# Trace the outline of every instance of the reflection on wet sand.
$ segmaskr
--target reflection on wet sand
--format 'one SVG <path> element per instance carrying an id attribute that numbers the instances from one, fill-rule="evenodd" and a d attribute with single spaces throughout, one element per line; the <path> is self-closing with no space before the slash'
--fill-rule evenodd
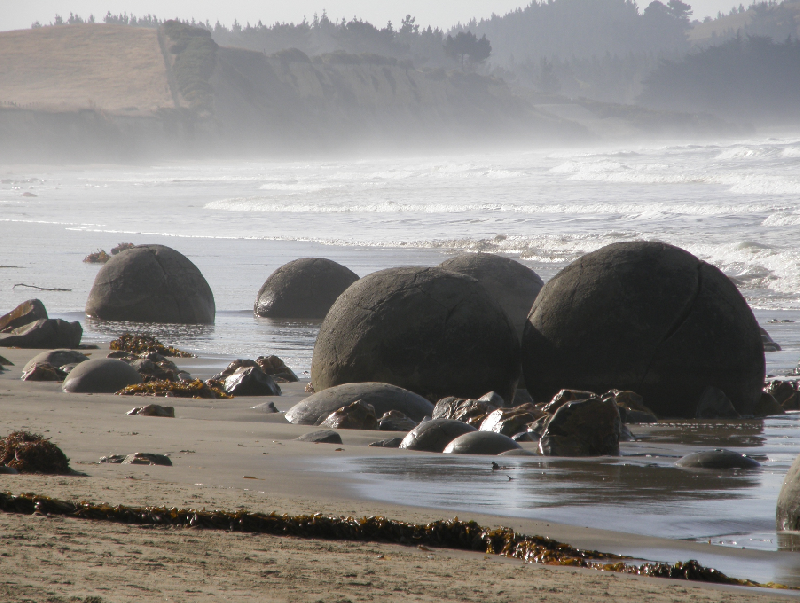
<path id="1" fill-rule="evenodd" d="M 418 453 L 331 461 L 326 470 L 343 470 L 361 476 L 360 495 L 401 504 L 440 508 L 453 512 L 471 512 L 520 517 L 668 538 L 689 540 L 763 551 L 800 551 L 800 535 L 775 533 L 775 504 L 784 476 L 800 448 L 799 414 L 793 413 L 784 416 L 736 423 L 717 423 L 689 421 L 630 426 L 638 441 L 621 443 L 621 456 L 591 458 L 454 456 Z M 719 470 L 676 468 L 675 462 L 685 454 L 722 447 L 752 456 L 762 464 L 755 470 Z M 767 557 L 759 574 L 782 575 L 785 581 L 800 585 L 800 562 L 786 564 Z M 746 571 L 737 571 L 739 575 L 751 575 Z M 500 466 L 493 470 L 492 460 Z"/>

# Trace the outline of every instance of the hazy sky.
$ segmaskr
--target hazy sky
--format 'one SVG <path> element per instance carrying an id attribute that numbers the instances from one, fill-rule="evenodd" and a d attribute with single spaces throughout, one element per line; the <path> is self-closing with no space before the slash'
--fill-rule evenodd
<path id="1" fill-rule="evenodd" d="M 529 4 L 530 0 L 413 0 L 385 2 L 368 0 L 249 0 L 0 0 L 0 30 L 26 29 L 35 21 L 50 23 L 56 13 L 66 18 L 71 11 L 85 18 L 92 14 L 99 20 L 109 11 L 113 13 L 154 14 L 161 18 L 193 18 L 213 23 L 217 20 L 229 26 L 235 18 L 241 23 L 261 21 L 268 25 L 277 21 L 297 22 L 306 17 L 310 20 L 315 12 L 320 13 L 324 7 L 332 19 L 351 18 L 355 16 L 381 26 L 390 20 L 396 25 L 407 13 L 415 16 L 418 24 L 438 26 L 446 29 L 459 21 L 465 22 L 474 17 L 489 17 L 492 13 L 503 14 L 518 7 Z M 740 2 L 732 0 L 686 0 L 694 8 L 694 18 L 702 18 L 707 15 L 715 15 L 720 9 L 725 13 Z M 648 4 L 650 0 L 639 0 L 640 9 Z"/>

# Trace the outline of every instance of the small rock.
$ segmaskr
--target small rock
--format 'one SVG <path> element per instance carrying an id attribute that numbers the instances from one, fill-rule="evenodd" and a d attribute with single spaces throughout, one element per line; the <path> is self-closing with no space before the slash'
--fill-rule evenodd
<path id="1" fill-rule="evenodd" d="M 122 463 L 123 464 L 161 465 L 164 466 L 172 466 L 172 462 L 168 456 L 160 454 L 148 453 L 134 453 L 126 456 Z"/>
<path id="2" fill-rule="evenodd" d="M 370 443 L 369 446 L 380 447 L 394 448 L 398 448 L 403 440 L 403 438 L 395 437 L 374 442 Z"/>
<path id="3" fill-rule="evenodd" d="M 0 333 L 9 332 L 14 329 L 48 318 L 47 312 L 43 303 L 37 299 L 31 299 L 24 302 L 6 314 L 0 316 Z"/>
<path id="4" fill-rule="evenodd" d="M 238 396 L 277 396 L 282 394 L 281 389 L 270 376 L 265 374 L 258 366 L 254 367 L 243 367 L 236 370 L 233 374 L 228 376 L 225 380 L 224 388 L 227 393 Z"/>
<path id="5" fill-rule="evenodd" d="M 378 429 L 388 431 L 404 431 L 406 432 L 416 427 L 417 423 L 398 410 L 392 410 L 385 413 L 378 421 Z"/>
<path id="6" fill-rule="evenodd" d="M 39 381 L 62 382 L 68 374 L 60 368 L 51 365 L 45 362 L 41 362 L 32 365 L 23 372 L 21 379 L 24 381 Z"/>
<path id="7" fill-rule="evenodd" d="M 505 402 L 501 395 L 494 391 L 490 391 L 483 395 L 478 400 L 487 402 L 490 405 L 494 406 L 498 408 L 506 406 Z"/>
<path id="8" fill-rule="evenodd" d="M 587 391 L 562 389 L 556 394 L 550 402 L 541 407 L 541 409 L 544 413 L 552 415 L 562 406 L 571 401 L 591 399 L 598 396 L 593 392 Z"/>
<path id="9" fill-rule="evenodd" d="M 479 399 L 465 399 L 453 397 L 446 397 L 438 401 L 435 406 L 431 415 L 433 419 L 446 419 L 462 421 L 471 425 L 478 426 L 482 423 L 486 416 L 498 408 L 487 400 Z"/>
<path id="10" fill-rule="evenodd" d="M 336 431 L 329 429 L 319 430 L 305 434 L 295 439 L 298 441 L 316 443 L 343 444 L 341 437 Z"/>
<path id="11" fill-rule="evenodd" d="M 760 417 L 785 414 L 785 410 L 783 406 L 777 402 L 777 401 L 772 395 L 767 392 L 762 392 L 761 396 L 754 410 L 754 416 Z"/>
<path id="12" fill-rule="evenodd" d="M 738 453 L 724 449 L 714 449 L 716 450 L 692 453 L 681 458 L 675 465 L 685 468 L 726 469 L 755 469 L 761 466 L 758 462 L 744 454 Z"/>
<path id="13" fill-rule="evenodd" d="M 278 382 L 298 382 L 299 380 L 295 373 L 286 365 L 282 359 L 274 355 L 267 356 L 259 356 L 256 361 L 259 367 L 267 374 L 271 376 Z"/>
<path id="14" fill-rule="evenodd" d="M 6 347 L 35 348 L 43 348 L 47 349 L 58 348 L 75 348 L 79 346 L 83 331 L 79 321 L 68 322 L 60 319 L 41 319 L 35 322 L 30 323 L 0 334 L 0 346 Z"/>
<path id="15" fill-rule="evenodd" d="M 708 386 L 703 392 L 698 401 L 696 418 L 701 419 L 735 419 L 740 417 L 727 395 L 720 389 L 713 386 Z"/>
<path id="16" fill-rule="evenodd" d="M 769 383 L 765 391 L 773 396 L 779 404 L 783 404 L 787 400 L 793 397 L 797 391 L 796 387 L 797 381 L 777 381 L 777 380 Z"/>
<path id="17" fill-rule="evenodd" d="M 101 457 L 99 461 L 101 463 L 122 463 L 126 459 L 126 455 L 120 454 L 112 454 L 105 456 Z"/>
<path id="18" fill-rule="evenodd" d="M 374 407 L 360 400 L 356 400 L 348 406 L 340 408 L 329 415 L 320 425 L 326 427 L 342 429 L 358 429 L 373 430 L 378 428 Z"/>
<path id="19" fill-rule="evenodd" d="M 516 407 L 506 408 L 499 408 L 489 414 L 481 424 L 479 429 L 482 431 L 491 431 L 511 437 L 518 433 L 527 431 L 527 425 L 541 417 L 543 413 L 532 405 L 528 404 Z"/>
<path id="20" fill-rule="evenodd" d="M 280 412 L 275 406 L 274 402 L 265 402 L 252 407 L 250 409 L 258 410 L 267 413 L 276 413 Z"/>
<path id="21" fill-rule="evenodd" d="M 759 327 L 762 343 L 764 348 L 764 352 L 774 352 L 781 351 L 781 346 L 774 341 L 769 334 L 763 327 Z"/>
<path id="22" fill-rule="evenodd" d="M 151 404 L 143 407 L 135 407 L 126 413 L 128 415 L 153 416 L 158 417 L 165 417 L 174 418 L 175 416 L 174 407 L 166 407 L 155 404 Z"/>
<path id="23" fill-rule="evenodd" d="M 54 367 L 60 368 L 70 364 L 77 364 L 90 359 L 88 356 L 76 350 L 64 349 L 56 349 L 38 354 L 24 365 L 23 372 L 28 371 L 34 364 L 41 363 L 46 363 Z"/>
<path id="24" fill-rule="evenodd" d="M 138 356 L 130 352 L 124 351 L 111 351 L 106 357 L 110 359 L 118 359 L 128 361 L 133 361 L 139 358 Z"/>
<path id="25" fill-rule="evenodd" d="M 618 455 L 621 426 L 621 422 L 617 405 L 610 399 L 604 400 L 594 397 L 586 400 L 574 400 L 561 406 L 547 422 L 540 439 L 539 448 L 541 454 L 548 456 L 585 456 Z"/>

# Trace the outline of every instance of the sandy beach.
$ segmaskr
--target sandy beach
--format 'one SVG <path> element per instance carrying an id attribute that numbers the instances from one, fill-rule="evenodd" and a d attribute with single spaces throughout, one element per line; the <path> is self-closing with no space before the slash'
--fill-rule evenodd
<path id="1" fill-rule="evenodd" d="M 2 514 L 0 570 L 4 573 L 0 594 L 4 601 L 364 601 L 368 600 L 549 601 L 616 601 L 624 598 L 653 601 L 780 601 L 793 592 L 709 586 L 685 581 L 660 580 L 525 564 L 517 560 L 444 549 L 424 549 L 383 544 L 325 541 L 177 528 L 129 526 L 69 518 Z M 297 514 L 380 515 L 414 523 L 446 518 L 440 510 L 403 506 L 361 499 L 352 486 L 355 475 L 313 471 L 314 461 L 337 455 L 353 457 L 408 454 L 398 450 L 367 447 L 370 442 L 399 434 L 369 431 L 342 431 L 343 446 L 297 442 L 293 439 L 315 428 L 288 424 L 281 414 L 267 414 L 252 407 L 266 400 L 285 411 L 306 395 L 303 382 L 283 385 L 284 395 L 278 398 L 239 397 L 232 400 L 163 399 L 154 401 L 175 406 L 176 419 L 125 415 L 130 408 L 153 399 L 97 394 L 61 393 L 60 384 L 21 382 L 22 365 L 40 350 L 2 349 L 2 354 L 16 365 L 0 374 L 0 434 L 22 429 L 49 436 L 71 458 L 72 476 L 2 475 L 2 490 L 16 494 L 30 492 L 67 500 L 129 505 L 152 505 Z M 612 552 L 625 548 L 659 551 L 671 556 L 654 560 L 675 562 L 710 553 L 738 557 L 742 563 L 784 563 L 791 554 L 729 548 L 515 518 L 469 515 L 483 526 L 508 526 L 526 534 L 542 534 L 580 547 Z M 98 463 L 101 456 L 137 452 L 169 454 L 173 467 Z M 223 367 L 202 359 L 178 359 L 177 364 L 188 367 L 194 376 L 207 378 Z M 105 357 L 107 349 L 91 350 L 91 358 Z"/>

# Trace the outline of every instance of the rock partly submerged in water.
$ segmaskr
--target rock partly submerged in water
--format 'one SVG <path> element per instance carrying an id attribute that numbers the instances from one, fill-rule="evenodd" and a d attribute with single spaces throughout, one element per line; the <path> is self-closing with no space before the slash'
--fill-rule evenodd
<path id="1" fill-rule="evenodd" d="M 676 462 L 676 466 L 684 468 L 723 469 L 756 469 L 760 467 L 760 463 L 746 455 L 728 450 L 724 449 L 717 449 L 710 451 L 697 452 L 686 455 Z"/>
<path id="2" fill-rule="evenodd" d="M 162 245 L 141 245 L 123 251 L 113 257 L 99 270 L 88 298 L 85 310 L 88 316 L 104 320 L 188 324 L 200 323 L 207 324 L 213 323 L 215 318 L 215 304 L 212 291 L 198 268 L 187 258 L 177 251 Z"/>
<path id="3" fill-rule="evenodd" d="M 339 296 L 359 277 L 349 269 L 327 258 L 301 258 L 283 265 L 270 275 L 259 290 L 254 306 L 254 313 L 259 316 L 277 318 L 299 318 L 322 319 Z"/>
<path id="4" fill-rule="evenodd" d="M 593 398 L 571 401 L 558 408 L 554 414 L 544 423 L 538 448 L 543 456 L 585 456 L 618 455 L 621 429 L 621 423 L 618 407 L 612 399 Z"/>
<path id="5" fill-rule="evenodd" d="M 411 450 L 441 453 L 452 440 L 466 433 L 477 431 L 475 427 L 460 421 L 448 419 L 433 419 L 419 424 L 406 435 L 401 443 L 400 448 Z"/>
<path id="6" fill-rule="evenodd" d="M 286 414 L 286 418 L 289 422 L 297 424 L 318 425 L 333 412 L 358 400 L 372 405 L 376 413 L 382 415 L 392 410 L 398 410 L 416 422 L 420 421 L 433 410 L 433 404 L 424 398 L 414 393 L 386 383 L 347 383 L 315 393 L 292 407 Z"/>
<path id="7" fill-rule="evenodd" d="M 713 386 L 708 386 L 701 395 L 698 401 L 696 411 L 696 418 L 701 419 L 739 419 L 740 415 L 724 391 Z"/>
<path id="8" fill-rule="evenodd" d="M 759 417 L 773 416 L 785 414 L 786 411 L 782 405 L 778 403 L 776 399 L 769 392 L 762 392 L 761 396 L 754 410 L 754 416 Z"/>
<path id="9" fill-rule="evenodd" d="M 752 414 L 764 381 L 765 363 L 758 322 L 734 284 L 720 270 L 673 246 L 654 242 L 616 243 L 579 258 L 545 285 L 533 305 L 523 339 L 523 365 L 527 387 L 536 401 L 548 399 L 564 387 L 601 392 L 616 388 L 637 391 L 658 416 L 695 417 L 699 398 L 709 385 L 723 390 L 739 414 Z"/>
<path id="10" fill-rule="evenodd" d="M 62 387 L 64 391 L 74 393 L 114 393 L 130 385 L 142 383 L 142 378 L 138 372 L 125 361 L 113 359 L 96 359 L 86 361 L 79 364 L 69 373 Z"/>
<path id="11" fill-rule="evenodd" d="M 395 384 L 433 401 L 449 396 L 476 398 L 488 391 L 496 391 L 505 399 L 512 400 L 519 374 L 519 341 L 507 315 L 478 282 L 469 277 L 439 268 L 399 267 L 376 272 L 357 281 L 338 298 L 323 322 L 315 345 L 312 363 L 311 380 L 317 392 L 344 383 L 376 381 Z"/>
<path id="12" fill-rule="evenodd" d="M 517 442 L 505 435 L 491 431 L 476 431 L 461 435 L 453 440 L 444 448 L 443 453 L 448 454 L 467 454 L 496 455 L 522 448 Z"/>

